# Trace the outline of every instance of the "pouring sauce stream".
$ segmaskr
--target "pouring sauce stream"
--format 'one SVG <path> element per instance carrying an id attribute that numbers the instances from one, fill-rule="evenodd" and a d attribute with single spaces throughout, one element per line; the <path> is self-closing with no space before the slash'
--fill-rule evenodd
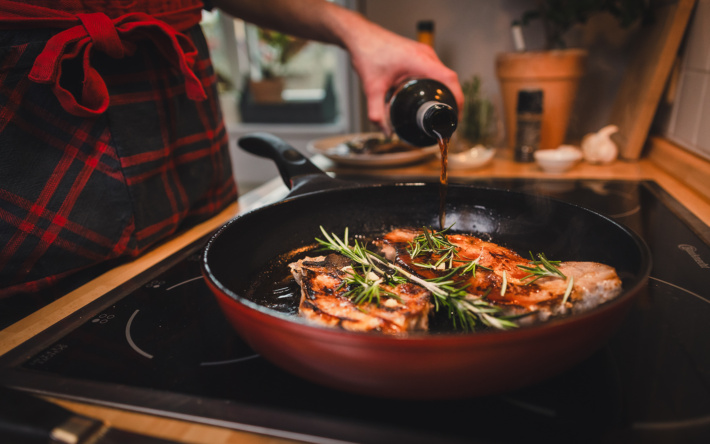
<path id="1" fill-rule="evenodd" d="M 445 209 L 446 201 L 446 197 L 448 189 L 448 152 L 450 137 L 444 137 L 441 133 L 434 131 L 437 138 L 441 156 L 441 169 L 439 183 L 440 181 L 439 195 L 440 199 L 439 212 L 439 216 L 440 230 L 444 230 L 446 227 L 446 214 Z"/>

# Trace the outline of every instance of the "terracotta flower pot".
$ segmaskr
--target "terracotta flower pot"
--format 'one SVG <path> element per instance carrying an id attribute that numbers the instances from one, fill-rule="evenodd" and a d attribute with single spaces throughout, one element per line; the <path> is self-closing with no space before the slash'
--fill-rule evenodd
<path id="1" fill-rule="evenodd" d="M 566 49 L 568 50 L 536 51 L 499 54 L 496 60 L 496 70 L 502 93 L 508 146 L 513 149 L 516 139 L 516 110 L 518 91 L 526 89 L 538 89 L 543 91 L 543 110 L 540 139 L 540 149 L 553 149 L 563 144 L 569 122 L 572 107 L 580 80 L 585 71 L 587 51 L 579 49 Z"/>
<path id="2" fill-rule="evenodd" d="M 250 91 L 255 102 L 260 103 L 277 103 L 283 101 L 282 94 L 285 84 L 284 78 L 280 77 L 276 77 L 274 78 L 264 79 L 260 81 L 255 81 L 251 80 L 249 84 Z"/>

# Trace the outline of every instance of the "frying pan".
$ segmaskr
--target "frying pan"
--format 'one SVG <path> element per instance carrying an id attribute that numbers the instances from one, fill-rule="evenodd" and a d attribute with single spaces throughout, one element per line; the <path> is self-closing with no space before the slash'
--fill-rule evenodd
<path id="1" fill-rule="evenodd" d="M 279 255 L 314 243 L 315 237 L 321 237 L 319 226 L 341 236 L 347 226 L 351 234 L 382 233 L 394 227 L 438 227 L 439 184 L 417 183 L 382 185 L 359 185 L 331 178 L 280 139 L 262 132 L 240 138 L 239 145 L 248 152 L 273 159 L 291 192 L 284 200 L 236 217 L 219 229 L 207 243 L 202 260 L 203 275 L 230 324 L 255 351 L 285 370 L 313 382 L 341 390 L 373 396 L 406 399 L 440 399 L 490 395 L 526 386 L 560 373 L 587 358 L 610 338 L 647 281 L 651 264 L 649 249 L 638 235 L 612 220 L 581 207 L 538 195 L 460 185 L 450 185 L 446 199 L 447 225 L 454 222 L 456 230 L 479 235 L 523 254 L 544 252 L 549 259 L 596 261 L 615 267 L 624 284 L 621 296 L 590 311 L 537 325 L 513 330 L 470 333 L 421 333 L 399 338 L 376 333 L 361 333 L 311 325 L 296 315 L 283 313 L 266 306 L 260 295 L 247 291 L 267 264 Z"/>

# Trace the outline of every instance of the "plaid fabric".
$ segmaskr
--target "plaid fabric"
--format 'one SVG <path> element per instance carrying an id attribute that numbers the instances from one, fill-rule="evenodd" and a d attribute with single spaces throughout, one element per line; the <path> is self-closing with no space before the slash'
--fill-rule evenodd
<path id="1" fill-rule="evenodd" d="M 99 51 L 91 52 L 91 65 L 105 82 L 111 100 L 105 113 L 87 118 L 70 114 L 62 106 L 49 85 L 33 82 L 27 77 L 36 59 L 56 30 L 26 31 L 0 31 L 0 249 L 0 296 L 37 292 L 82 269 L 115 258 L 136 256 L 158 241 L 182 228 L 210 217 L 236 198 L 236 187 L 231 174 L 226 133 L 217 99 L 216 80 L 208 55 L 207 45 L 198 25 L 184 32 L 198 49 L 193 68 L 207 95 L 207 101 L 193 101 L 186 96 L 184 78 L 150 39 L 139 43 L 132 55 L 115 59 Z M 82 87 L 82 59 L 63 62 L 63 87 L 80 98 Z"/>
<path id="2" fill-rule="evenodd" d="M 194 11 L 199 19 L 200 11 L 204 3 L 200 0 L 2 0 L 3 3 L 11 4 L 15 3 L 18 11 L 22 11 L 29 7 L 47 8 L 69 14 L 101 12 L 112 18 L 116 18 L 127 13 L 142 12 L 161 19 L 165 16 L 174 16 L 176 11 Z M 182 31 L 186 28 L 171 23 L 177 29 Z"/>

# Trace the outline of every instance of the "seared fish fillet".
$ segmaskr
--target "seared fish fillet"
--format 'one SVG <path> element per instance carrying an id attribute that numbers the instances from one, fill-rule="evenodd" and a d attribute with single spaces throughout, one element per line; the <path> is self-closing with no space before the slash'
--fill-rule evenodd
<path id="1" fill-rule="evenodd" d="M 469 283 L 467 291 L 476 296 L 486 295 L 484 299 L 501 308 L 506 315 L 532 314 L 523 318 L 520 323 L 543 321 L 554 315 L 583 312 L 614 298 L 622 291 L 621 282 L 614 268 L 603 264 L 592 262 L 561 262 L 555 266 L 568 278 L 554 277 L 542 277 L 531 284 L 532 278 L 525 278 L 530 273 L 518 266 L 534 266 L 531 261 L 504 247 L 469 235 L 450 234 L 445 237 L 456 246 L 458 255 L 452 265 L 457 266 L 478 260 L 475 276 L 470 273 L 457 277 L 461 284 Z M 421 256 L 412 259 L 407 249 L 416 236 L 422 234 L 422 230 L 398 229 L 387 234 L 377 242 L 386 258 L 426 279 L 444 275 L 447 271 L 421 267 L 416 263 L 435 263 L 438 258 Z M 572 290 L 564 304 L 562 304 L 571 277 L 573 281 Z"/>
<path id="2" fill-rule="evenodd" d="M 301 298 L 299 308 L 300 315 L 315 323 L 327 326 L 339 327 L 353 331 L 377 331 L 388 334 L 397 334 L 428 329 L 428 316 L 431 308 L 430 293 L 418 285 L 408 283 L 391 286 L 383 285 L 382 288 L 397 295 L 397 298 L 383 296 L 379 305 L 375 303 L 365 303 L 357 305 L 344 294 L 349 290 L 343 281 L 348 278 L 350 261 L 343 256 L 331 254 L 327 256 L 308 257 L 289 264 L 292 274 L 301 287 Z"/>

